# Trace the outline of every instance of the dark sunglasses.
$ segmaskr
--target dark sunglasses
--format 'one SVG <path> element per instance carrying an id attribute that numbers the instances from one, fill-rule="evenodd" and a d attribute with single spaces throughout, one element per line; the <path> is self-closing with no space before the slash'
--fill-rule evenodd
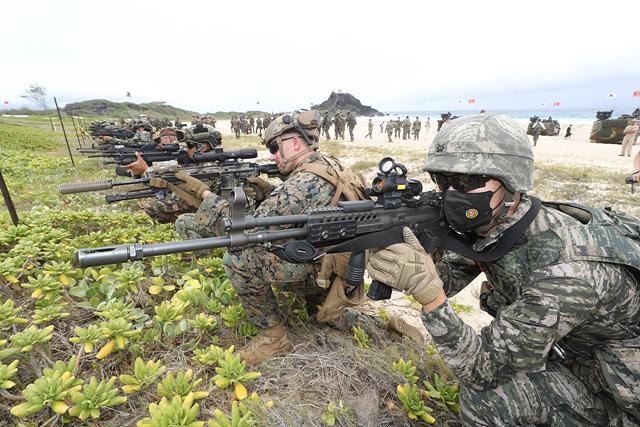
<path id="1" fill-rule="evenodd" d="M 434 173 L 430 174 L 432 180 L 441 190 L 445 191 L 451 187 L 457 191 L 462 192 L 466 192 L 484 187 L 491 178 L 491 177 L 484 175 L 466 175 L 462 174 L 452 175 L 446 175 Z"/>
<path id="2" fill-rule="evenodd" d="M 293 135 L 293 136 L 281 139 L 279 139 L 273 140 L 266 144 L 269 151 L 272 155 L 278 153 L 280 145 L 283 142 L 297 137 L 297 135 Z"/>

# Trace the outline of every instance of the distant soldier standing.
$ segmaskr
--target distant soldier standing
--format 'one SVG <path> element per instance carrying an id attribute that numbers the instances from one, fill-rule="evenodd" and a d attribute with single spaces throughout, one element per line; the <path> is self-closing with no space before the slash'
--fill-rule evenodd
<path id="1" fill-rule="evenodd" d="M 256 120 L 256 133 L 258 133 L 261 137 L 262 133 L 263 126 L 261 118 L 258 117 Z"/>
<path id="2" fill-rule="evenodd" d="M 368 133 L 365 137 L 365 138 L 370 137 L 368 138 L 372 139 L 373 123 L 371 117 L 368 122 Z"/>
<path id="3" fill-rule="evenodd" d="M 340 131 L 340 126 L 341 120 L 340 113 L 336 112 L 334 116 L 333 122 L 334 128 L 334 135 L 336 141 L 341 136 Z"/>
<path id="4" fill-rule="evenodd" d="M 240 137 L 241 126 L 241 122 L 239 118 L 235 117 L 233 121 L 232 119 L 232 128 L 236 138 L 239 139 Z"/>
<path id="5" fill-rule="evenodd" d="M 418 116 L 416 116 L 416 118 L 412 125 L 412 128 L 414 136 L 414 140 L 418 140 L 419 139 L 419 135 L 421 128 L 421 123 Z"/>
<path id="6" fill-rule="evenodd" d="M 411 123 L 411 122 L 408 115 L 402 123 L 402 131 L 403 129 L 402 139 L 405 140 L 409 138 L 410 137 Z"/>
<path id="7" fill-rule="evenodd" d="M 384 120 L 380 123 L 379 127 L 380 125 L 380 132 L 381 134 L 384 133 L 385 129 L 385 122 Z"/>
<path id="8" fill-rule="evenodd" d="M 402 119 L 398 116 L 397 120 L 395 121 L 394 136 L 395 137 L 400 138 L 401 136 Z"/>
<path id="9" fill-rule="evenodd" d="M 256 132 L 255 125 L 255 120 L 253 116 L 250 116 L 249 119 L 250 133 L 254 133 Z"/>
<path id="10" fill-rule="evenodd" d="M 393 142 L 392 137 L 394 133 L 395 130 L 396 132 L 396 122 L 392 121 L 394 120 L 389 120 L 387 123 L 386 128 L 386 132 L 388 136 L 388 142 Z"/>
<path id="11" fill-rule="evenodd" d="M 348 127 L 350 136 L 350 141 L 353 142 L 354 140 L 354 134 L 353 132 L 355 127 L 357 123 L 357 121 L 355 117 L 350 110 L 347 113 L 346 123 Z"/>
<path id="12" fill-rule="evenodd" d="M 325 136 L 327 141 L 328 141 L 332 138 L 330 138 L 329 130 L 331 126 L 332 122 L 330 117 L 329 116 L 329 112 L 325 112 L 325 113 L 322 120 L 322 132 Z"/>

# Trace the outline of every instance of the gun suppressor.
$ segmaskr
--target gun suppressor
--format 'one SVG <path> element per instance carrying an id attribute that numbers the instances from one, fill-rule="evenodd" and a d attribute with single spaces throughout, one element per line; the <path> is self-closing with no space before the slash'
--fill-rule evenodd
<path id="1" fill-rule="evenodd" d="M 61 194 L 72 194 L 97 191 L 110 189 L 114 186 L 112 180 L 98 180 L 88 182 L 72 183 L 62 184 L 58 186 L 58 189 Z"/>

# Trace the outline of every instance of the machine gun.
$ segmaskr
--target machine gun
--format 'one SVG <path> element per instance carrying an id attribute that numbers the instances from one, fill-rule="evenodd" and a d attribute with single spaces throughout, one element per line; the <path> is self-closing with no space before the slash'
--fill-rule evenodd
<path id="1" fill-rule="evenodd" d="M 365 266 L 365 250 L 402 242 L 402 227 L 407 226 L 421 238 L 421 242 L 430 250 L 434 250 L 438 240 L 432 232 L 437 228 L 442 228 L 441 194 L 434 191 L 422 193 L 422 185 L 419 181 L 406 178 L 406 168 L 386 157 L 379 164 L 379 172 L 367 194 L 377 196 L 377 200 L 343 201 L 334 206 L 309 209 L 304 214 L 268 217 L 245 216 L 246 197 L 241 187 L 234 188 L 229 197 L 231 208 L 230 217 L 225 222 L 225 236 L 212 238 L 153 244 L 142 244 L 138 243 L 104 247 L 80 249 L 77 254 L 77 262 L 80 267 L 87 267 L 126 262 L 147 257 L 225 247 L 232 251 L 255 245 L 263 245 L 286 262 L 303 263 L 313 262 L 328 253 L 352 252 L 345 276 L 346 284 L 356 286 L 362 283 Z M 372 299 L 389 299 L 392 289 L 374 280 L 367 295 Z M 260 227 L 275 227 L 279 226 L 294 227 L 283 229 L 270 229 L 253 232 L 247 231 Z"/>
<path id="2" fill-rule="evenodd" d="M 143 152 L 139 154 L 147 164 L 151 165 L 155 162 L 161 162 L 174 160 L 182 165 L 213 162 L 218 162 L 236 159 L 248 159 L 257 157 L 257 150 L 248 148 L 230 152 L 225 152 L 219 147 L 215 150 L 210 152 L 200 153 L 196 153 L 191 157 L 183 150 L 172 152 Z M 129 164 L 137 160 L 135 153 L 120 153 L 110 156 L 113 160 L 103 162 L 104 166 L 112 164 L 119 165 L 124 165 Z"/>
<path id="3" fill-rule="evenodd" d="M 153 197 L 163 198 L 171 188 L 164 183 L 169 183 L 174 185 L 182 183 L 174 174 L 179 171 L 203 181 L 220 179 L 220 193 L 226 196 L 235 187 L 244 185 L 249 177 L 261 174 L 265 174 L 270 177 L 281 176 L 276 164 L 267 164 L 263 165 L 241 161 L 240 159 L 253 158 L 257 157 L 256 149 L 244 149 L 233 152 L 225 152 L 199 153 L 194 156 L 199 165 L 185 167 L 181 167 L 176 163 L 158 168 L 152 176 L 148 177 L 124 181 L 102 180 L 86 182 L 63 184 L 58 187 L 60 194 L 73 194 L 105 190 L 120 186 L 143 185 L 148 188 L 137 189 L 121 194 L 109 195 L 105 197 L 107 203 L 114 203 L 119 201 Z"/>

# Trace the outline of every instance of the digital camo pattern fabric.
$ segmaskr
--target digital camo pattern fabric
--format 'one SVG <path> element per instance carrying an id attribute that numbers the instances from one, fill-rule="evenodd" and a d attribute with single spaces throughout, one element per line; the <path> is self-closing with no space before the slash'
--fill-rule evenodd
<path id="1" fill-rule="evenodd" d="M 249 320 L 258 326 L 265 327 L 273 326 L 283 321 L 283 315 L 278 305 L 271 286 L 305 295 L 306 300 L 321 302 L 325 291 L 316 286 L 316 276 L 320 268 L 320 262 L 312 264 L 295 264 L 285 262 L 261 246 L 255 246 L 236 252 L 227 252 L 224 257 L 225 269 L 240 298 Z M 316 175 L 306 172 L 297 173 L 295 169 L 291 176 L 271 193 L 254 212 L 256 217 L 302 214 L 306 209 L 329 205 L 335 193 L 335 187 Z M 211 195 L 205 199 L 197 212 L 182 219 L 176 223 L 176 228 L 181 237 L 188 238 L 212 237 L 224 230 L 222 219 L 229 216 L 229 203 L 216 195 Z M 311 162 L 321 161 L 321 154 L 315 154 L 306 161 Z M 285 228 L 280 225 L 277 229 Z"/>
<path id="2" fill-rule="evenodd" d="M 475 265 L 459 257 L 445 254 L 437 266 L 448 295 L 452 295 L 483 270 L 493 290 L 492 307 L 497 311 L 495 320 L 478 335 L 460 320 L 448 304 L 423 316 L 424 324 L 433 337 L 439 351 L 467 389 L 462 395 L 464 415 L 468 425 L 637 425 L 640 421 L 640 272 L 640 243 L 598 227 L 586 227 L 575 219 L 555 209 L 544 206 L 525 234 L 526 241 L 495 262 Z M 549 359 L 555 342 L 566 352 L 565 367 L 556 369 Z M 499 396 L 505 403 L 490 414 L 479 415 L 489 400 Z M 533 398 L 523 399 L 522 395 L 538 389 Z M 478 421 L 482 416 L 492 419 L 487 423 Z M 553 368 L 559 373 L 545 375 Z M 521 424 L 517 417 L 527 416 Z M 573 412 L 562 413 L 569 406 Z M 544 389 L 548 396 L 541 398 Z"/>
<path id="3" fill-rule="evenodd" d="M 533 153 L 528 138 L 517 122 L 504 115 L 492 114 L 479 114 L 458 118 L 446 124 L 436 136 L 430 146 L 428 156 L 423 166 L 423 171 L 489 175 L 499 179 L 513 192 L 530 190 L 533 186 L 532 174 L 522 173 L 533 169 Z"/>

